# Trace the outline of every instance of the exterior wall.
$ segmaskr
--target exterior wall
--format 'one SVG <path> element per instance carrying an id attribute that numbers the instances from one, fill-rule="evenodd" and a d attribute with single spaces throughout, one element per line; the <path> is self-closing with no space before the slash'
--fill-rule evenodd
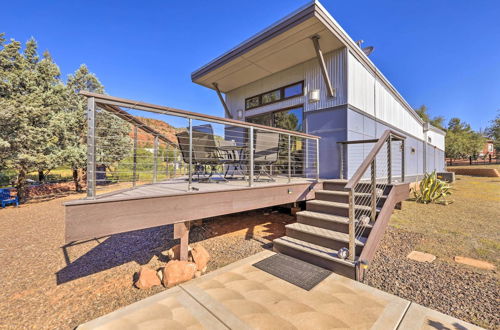
<path id="1" fill-rule="evenodd" d="M 441 133 L 431 130 L 429 130 L 425 132 L 425 134 L 427 143 L 440 149 L 443 150 L 445 149 L 445 136 Z"/>
<path id="2" fill-rule="evenodd" d="M 295 106 L 303 105 L 305 112 L 346 104 L 347 100 L 347 90 L 346 86 L 347 82 L 345 66 L 348 51 L 344 48 L 325 54 L 325 60 L 328 71 L 332 80 L 332 84 L 336 90 L 336 98 L 327 97 L 327 93 L 318 62 L 316 58 L 310 60 L 295 66 L 226 93 L 226 102 L 232 114 L 235 115 L 238 109 L 243 109 L 246 117 Z M 304 95 L 245 111 L 245 99 L 252 96 L 300 81 L 304 81 Z M 320 89 L 320 101 L 308 103 L 308 92 L 315 89 Z"/>

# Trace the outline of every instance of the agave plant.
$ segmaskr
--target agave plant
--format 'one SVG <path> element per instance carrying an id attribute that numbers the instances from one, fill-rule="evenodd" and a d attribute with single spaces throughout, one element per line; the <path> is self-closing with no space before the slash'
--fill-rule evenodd
<path id="1" fill-rule="evenodd" d="M 435 170 L 431 173 L 426 173 L 424 177 L 420 182 L 417 189 L 413 187 L 413 194 L 417 202 L 426 204 L 430 203 L 441 202 L 446 205 L 449 203 L 446 199 L 446 196 L 451 194 L 450 190 L 450 186 L 444 181 L 438 179 Z"/>

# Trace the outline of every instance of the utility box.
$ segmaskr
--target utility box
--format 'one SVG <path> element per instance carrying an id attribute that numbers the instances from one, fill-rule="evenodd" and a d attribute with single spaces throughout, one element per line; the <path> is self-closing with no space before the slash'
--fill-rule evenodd
<path id="1" fill-rule="evenodd" d="M 453 183 L 455 180 L 455 173 L 453 172 L 437 172 L 437 178 L 444 181 L 451 183 Z"/>

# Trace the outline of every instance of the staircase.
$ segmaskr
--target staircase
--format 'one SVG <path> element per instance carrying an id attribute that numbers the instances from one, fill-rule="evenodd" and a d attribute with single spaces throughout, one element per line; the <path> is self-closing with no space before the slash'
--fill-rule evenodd
<path id="1" fill-rule="evenodd" d="M 286 226 L 286 236 L 273 240 L 274 251 L 288 255 L 333 271 L 341 275 L 354 279 L 360 279 L 365 269 L 360 267 L 361 263 L 365 265 L 369 264 L 381 239 L 396 204 L 408 197 L 409 191 L 409 184 L 401 183 L 392 183 L 389 175 L 376 170 L 377 158 L 388 157 L 379 153 L 382 144 L 394 138 L 391 131 L 387 131 L 374 148 L 376 152 L 368 156 L 358 170 L 351 180 L 326 180 L 322 182 L 322 190 L 315 190 L 315 200 L 306 201 L 306 210 L 297 213 L 297 222 Z M 339 257 L 338 251 L 346 247 L 349 251 L 349 257 L 344 259 Z M 366 171 L 371 172 L 371 179 L 363 180 Z M 376 175 L 384 176 L 383 180 L 377 180 Z"/>

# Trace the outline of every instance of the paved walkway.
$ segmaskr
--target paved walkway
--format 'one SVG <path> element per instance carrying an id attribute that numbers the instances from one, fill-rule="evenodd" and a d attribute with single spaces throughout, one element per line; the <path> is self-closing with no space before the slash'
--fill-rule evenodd
<path id="1" fill-rule="evenodd" d="M 269 251 L 265 251 L 217 270 L 206 275 L 133 304 L 109 314 L 79 326 L 78 330 L 91 329 L 261 329 L 425 329 L 459 330 L 480 328 L 443 314 L 336 274 L 332 274 L 310 291 L 306 291 L 256 268 L 252 264 L 273 254 Z"/>

